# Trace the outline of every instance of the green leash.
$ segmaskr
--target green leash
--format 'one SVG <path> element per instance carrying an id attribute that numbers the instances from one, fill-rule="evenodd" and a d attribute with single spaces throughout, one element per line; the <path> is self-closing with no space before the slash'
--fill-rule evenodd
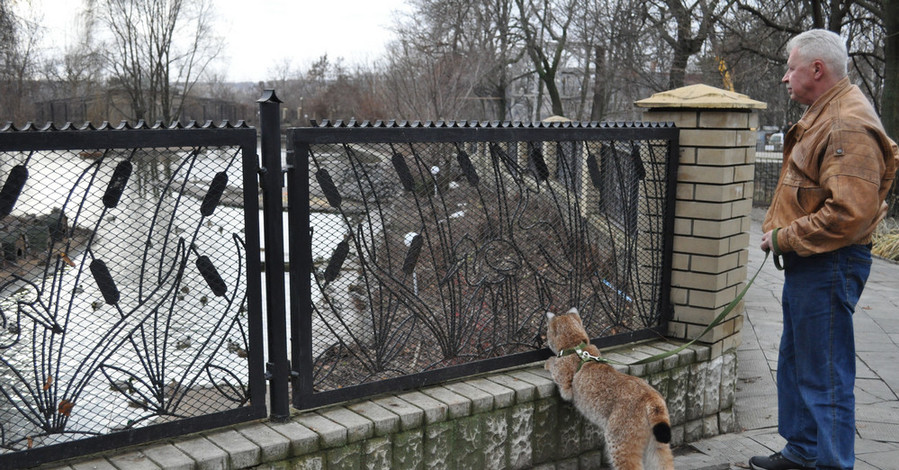
<path id="1" fill-rule="evenodd" d="M 778 232 L 780 229 L 779 227 L 774 229 L 773 228 L 771 242 L 772 246 L 772 250 L 774 254 L 774 258 L 773 259 L 775 266 L 778 270 L 784 270 L 780 260 L 781 254 L 779 249 L 777 240 Z"/>
<path id="2" fill-rule="evenodd" d="M 763 261 L 756 272 L 742 290 L 738 294 L 713 321 L 712 323 L 707 326 L 703 332 L 694 339 L 676 349 L 655 355 L 630 363 L 619 362 L 592 355 L 583 350 L 587 343 L 582 343 L 575 347 L 566 349 L 560 351 L 558 356 L 560 357 L 571 354 L 577 354 L 581 359 L 578 370 L 586 363 L 591 361 L 618 365 L 638 365 L 653 362 L 674 355 L 687 348 L 710 331 L 716 326 L 720 324 L 742 299 L 761 271 L 771 252 L 768 251 Z M 780 269 L 777 259 L 779 255 L 775 255 L 775 264 Z"/>

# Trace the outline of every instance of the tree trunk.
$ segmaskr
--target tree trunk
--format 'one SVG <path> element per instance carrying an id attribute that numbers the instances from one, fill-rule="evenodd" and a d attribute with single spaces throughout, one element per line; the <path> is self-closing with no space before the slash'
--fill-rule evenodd
<path id="1" fill-rule="evenodd" d="M 884 86 L 881 103 L 882 121 L 886 131 L 895 140 L 899 140 L 899 0 L 883 0 L 885 31 L 884 57 L 885 55 Z"/>
<path id="2" fill-rule="evenodd" d="M 607 103 L 606 100 L 606 83 L 602 76 L 605 72 L 605 49 L 601 46 L 595 46 L 595 55 L 594 61 L 595 63 L 592 107 L 590 117 L 590 121 L 601 121 L 605 115 Z"/>
<path id="3" fill-rule="evenodd" d="M 685 73 L 689 57 L 689 54 L 684 51 L 681 47 L 676 47 L 674 50 L 674 54 L 671 67 L 669 73 L 669 78 L 668 89 L 670 90 L 682 87 L 684 86 L 685 78 Z"/>
<path id="4" fill-rule="evenodd" d="M 507 120 L 507 111 L 508 107 L 507 92 L 507 85 L 504 76 L 500 83 L 496 87 L 494 92 L 497 99 L 496 110 L 495 108 L 496 115 L 496 119 L 502 122 Z"/>
<path id="5" fill-rule="evenodd" d="M 885 33 L 884 56 L 885 61 L 884 72 L 884 85 L 881 102 L 881 119 L 886 132 L 894 141 L 899 140 L 899 95 L 899 47 L 899 0 L 883 0 L 884 24 Z M 895 217 L 899 216 L 899 189 L 894 181 L 887 200 L 890 208 L 888 216 Z"/>
<path id="6" fill-rule="evenodd" d="M 545 74 L 544 80 L 548 95 L 549 95 L 552 108 L 553 115 L 560 116 L 565 116 L 561 99 L 561 95 L 555 80 L 555 72 Z"/>

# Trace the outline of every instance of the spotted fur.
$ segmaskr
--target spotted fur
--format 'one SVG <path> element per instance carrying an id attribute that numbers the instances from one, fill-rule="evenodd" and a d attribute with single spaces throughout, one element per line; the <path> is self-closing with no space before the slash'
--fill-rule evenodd
<path id="1" fill-rule="evenodd" d="M 548 324 L 547 343 L 555 355 L 546 361 L 545 368 L 549 370 L 564 400 L 571 401 L 579 412 L 603 430 L 611 464 L 615 470 L 674 470 L 673 457 L 669 444 L 671 437 L 670 421 L 666 404 L 662 396 L 644 380 L 619 372 L 607 364 L 595 361 L 582 362 L 578 354 L 569 354 L 559 357 L 559 352 L 577 347 L 581 343 L 587 344 L 582 349 L 593 356 L 601 356 L 598 348 L 589 344 L 589 340 L 578 312 L 574 308 L 564 315 L 555 315 L 547 311 Z"/>

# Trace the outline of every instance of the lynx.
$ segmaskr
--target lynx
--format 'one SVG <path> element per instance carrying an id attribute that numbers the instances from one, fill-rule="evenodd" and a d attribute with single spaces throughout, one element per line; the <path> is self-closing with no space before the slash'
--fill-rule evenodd
<path id="1" fill-rule="evenodd" d="M 674 470 L 673 457 L 670 447 L 671 431 L 667 406 L 662 396 L 642 379 L 621 373 L 608 364 L 596 360 L 600 354 L 598 348 L 589 344 L 589 339 L 577 310 L 573 308 L 565 315 L 556 315 L 547 311 L 548 325 L 547 342 L 554 355 L 546 361 L 545 368 L 549 370 L 562 398 L 567 401 L 571 401 L 579 412 L 602 429 L 612 465 L 615 470 L 632 470 L 653 469 Z"/>

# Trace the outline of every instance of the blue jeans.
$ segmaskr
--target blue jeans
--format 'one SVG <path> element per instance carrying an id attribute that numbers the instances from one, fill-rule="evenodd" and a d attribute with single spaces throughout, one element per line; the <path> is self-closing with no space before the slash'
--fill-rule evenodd
<path id="1" fill-rule="evenodd" d="M 869 246 L 853 245 L 832 252 L 805 257 L 790 253 L 784 256 L 785 280 L 783 288 L 783 332 L 780 345 L 777 375 L 779 433 L 788 441 L 782 455 L 793 461 L 820 469 L 852 469 L 854 464 L 855 410 L 854 384 L 856 375 L 854 334 L 852 316 L 871 269 L 871 252 Z"/>

